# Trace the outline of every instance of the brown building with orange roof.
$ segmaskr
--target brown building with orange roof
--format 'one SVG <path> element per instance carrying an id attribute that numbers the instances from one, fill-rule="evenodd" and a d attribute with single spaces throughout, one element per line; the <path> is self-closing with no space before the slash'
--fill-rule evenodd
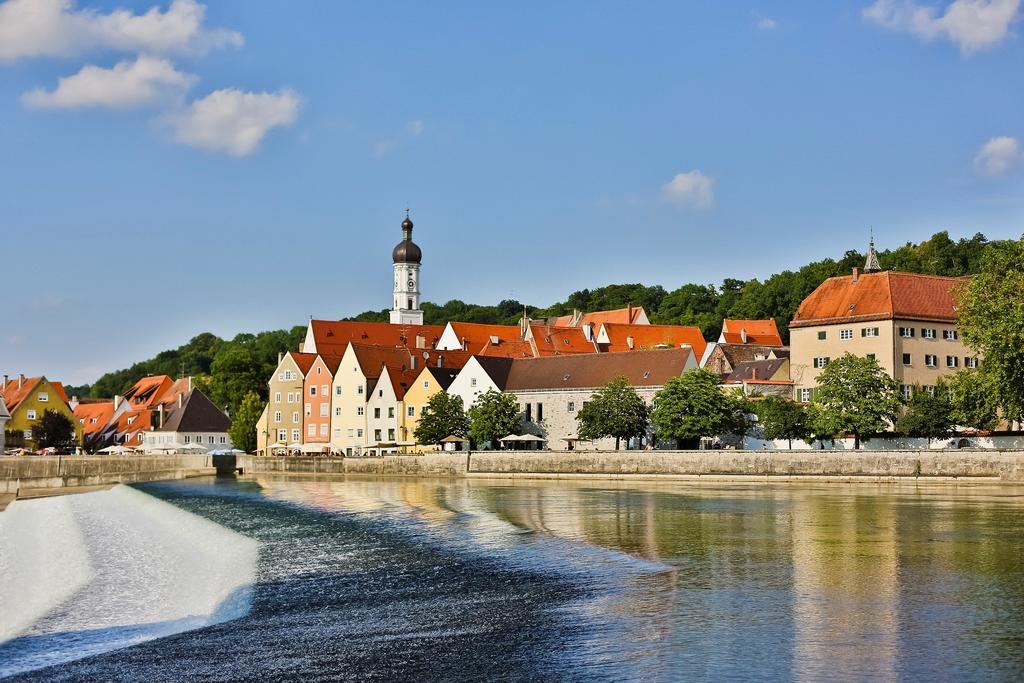
<path id="1" fill-rule="evenodd" d="M 635 324 L 630 325 L 611 323 L 603 323 L 596 333 L 596 345 L 600 351 L 614 353 L 689 347 L 699 361 L 705 353 L 706 342 L 700 329 L 696 326 Z"/>
<path id="2" fill-rule="evenodd" d="M 724 319 L 722 329 L 718 343 L 729 344 L 748 344 L 766 346 L 784 346 L 775 319 L 761 320 L 740 320 Z"/>
<path id="3" fill-rule="evenodd" d="M 651 324 L 643 306 L 634 307 L 630 305 L 624 308 L 611 310 L 586 313 L 576 310 L 570 315 L 556 317 L 547 321 L 552 325 L 558 327 L 580 327 L 590 324 L 596 329 L 601 324 L 608 323 L 630 325 L 644 325 Z"/>
<path id="4" fill-rule="evenodd" d="M 306 374 L 317 359 L 317 354 L 291 351 L 280 354 L 278 364 L 268 383 L 269 401 L 267 427 L 266 425 L 268 445 L 280 444 L 285 447 L 294 444 L 302 445 L 304 430 L 304 387 Z"/>
<path id="5" fill-rule="evenodd" d="M 915 385 L 932 392 L 940 378 L 964 367 L 975 367 L 977 355 L 960 341 L 957 325 L 955 290 L 964 280 L 956 278 L 887 271 L 867 272 L 855 267 L 851 275 L 829 278 L 801 303 L 790 326 L 791 372 L 795 387 L 795 399 L 802 401 L 813 400 L 818 375 L 828 362 L 846 353 L 873 358 L 902 385 L 905 396 L 909 396 Z"/>
<path id="6" fill-rule="evenodd" d="M 32 428 L 47 410 L 54 411 L 66 416 L 73 426 L 75 443 L 80 446 L 82 442 L 82 427 L 70 407 L 62 383 L 52 382 L 44 376 L 28 377 L 21 375 L 14 379 L 5 374 L 0 385 L 0 396 L 10 416 L 5 428 L 7 433 L 6 448 L 22 446 L 31 449 L 36 448 L 32 436 Z"/>
<path id="7" fill-rule="evenodd" d="M 74 415 L 82 426 L 83 434 L 83 444 L 87 451 L 95 450 L 94 446 L 98 441 L 114 415 L 114 401 L 110 399 L 94 400 L 85 399 L 76 403 L 73 409 Z"/>

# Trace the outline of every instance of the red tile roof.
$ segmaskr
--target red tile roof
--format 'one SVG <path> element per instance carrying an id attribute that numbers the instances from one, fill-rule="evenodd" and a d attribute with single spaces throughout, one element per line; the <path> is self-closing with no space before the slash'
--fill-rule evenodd
<path id="1" fill-rule="evenodd" d="M 96 433 L 104 429 L 110 421 L 113 415 L 114 409 L 113 400 L 106 400 L 78 404 L 73 411 L 75 416 L 83 424 L 83 434 L 86 436 Z"/>
<path id="2" fill-rule="evenodd" d="M 602 328 L 610 343 L 600 345 L 603 351 L 614 353 L 621 352 L 650 350 L 667 347 L 676 348 L 683 344 L 690 345 L 698 362 L 704 354 L 706 342 L 699 327 L 692 326 L 656 325 L 630 325 L 604 324 Z M 630 348 L 629 338 L 632 338 L 632 348 Z M 600 335 L 599 329 L 594 335 Z"/>
<path id="3" fill-rule="evenodd" d="M 124 395 L 124 399 L 129 402 L 133 410 L 139 409 L 150 408 L 158 403 L 165 391 L 173 385 L 174 381 L 167 375 L 142 377 Z"/>
<path id="4" fill-rule="evenodd" d="M 472 353 L 488 355 L 505 355 L 507 351 L 513 357 L 520 355 L 522 338 L 520 327 L 516 325 L 489 325 L 485 324 L 452 322 L 451 327 L 463 345 L 463 349 Z M 495 338 L 498 343 L 492 343 Z"/>
<path id="5" fill-rule="evenodd" d="M 582 329 L 578 327 L 561 327 L 540 323 L 530 323 L 531 345 L 535 350 L 535 355 L 539 357 L 558 355 L 596 353 L 597 349 L 592 341 L 587 340 Z"/>
<path id="6" fill-rule="evenodd" d="M 629 306 L 625 308 L 587 313 L 576 313 L 551 319 L 550 324 L 559 327 L 579 326 L 589 323 L 596 327 L 603 323 L 624 324 L 636 324 L 641 315 L 646 316 L 643 306 L 634 307 Z"/>
<path id="7" fill-rule="evenodd" d="M 856 282 L 852 276 L 841 276 L 827 279 L 801 303 L 789 327 L 795 328 L 834 323 L 888 319 L 905 319 L 942 322 L 956 322 L 955 288 L 966 280 L 958 278 L 885 271 L 873 273 L 860 274 Z"/>
<path id="8" fill-rule="evenodd" d="M 425 366 L 441 366 L 451 368 L 462 368 L 472 354 L 462 351 L 410 350 L 403 346 L 387 346 L 352 343 L 352 349 L 365 376 L 372 379 L 380 376 L 382 368 L 386 366 L 392 371 L 402 372 L 413 371 L 417 374 Z M 414 354 L 416 369 L 412 368 Z"/>
<path id="9" fill-rule="evenodd" d="M 303 353 L 295 351 L 290 351 L 289 354 L 295 363 L 299 370 L 300 374 L 304 377 L 308 372 L 317 358 L 317 354 L 313 353 Z"/>
<path id="10" fill-rule="evenodd" d="M 765 320 L 733 320 L 727 319 L 723 321 L 722 342 L 732 344 L 755 344 L 771 346 L 782 346 L 783 343 L 775 321 L 771 319 Z"/>
<path id="11" fill-rule="evenodd" d="M 434 349 L 444 329 L 444 326 L 424 326 L 352 321 L 339 321 L 311 320 L 310 323 L 317 352 L 322 354 L 343 355 L 348 343 L 353 342 L 391 346 L 407 346 L 417 349 L 417 337 L 423 337 L 425 349 Z"/>
<path id="12" fill-rule="evenodd" d="M 2 397 L 9 412 L 13 413 L 21 402 L 27 398 L 37 384 L 45 379 L 43 376 L 25 378 L 19 382 L 18 378 L 12 379 L 8 379 L 7 383 L 2 392 Z"/>

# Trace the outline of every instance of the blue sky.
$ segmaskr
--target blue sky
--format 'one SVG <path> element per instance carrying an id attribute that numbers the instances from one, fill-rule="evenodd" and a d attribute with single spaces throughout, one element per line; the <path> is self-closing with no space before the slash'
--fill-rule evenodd
<path id="1" fill-rule="evenodd" d="M 424 254 L 424 299 L 493 303 L 508 297 L 543 306 L 581 288 L 626 281 L 665 285 L 759 277 L 865 245 L 869 225 L 884 248 L 949 230 L 954 239 L 981 231 L 992 238 L 1019 237 L 1024 230 L 1024 98 L 1020 0 L 789 2 L 362 3 L 163 0 L 6 0 L 0 3 L 0 241 L 5 257 L 6 317 L 0 329 L 0 372 L 40 373 L 76 384 L 179 344 L 207 329 L 225 337 L 388 307 L 391 287 L 390 253 L 408 204 Z"/>

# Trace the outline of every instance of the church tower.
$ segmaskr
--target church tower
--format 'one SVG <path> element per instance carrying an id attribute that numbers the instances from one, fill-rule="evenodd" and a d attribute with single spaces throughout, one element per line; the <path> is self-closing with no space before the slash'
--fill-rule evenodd
<path id="1" fill-rule="evenodd" d="M 412 241 L 413 222 L 409 218 L 407 210 L 407 216 L 401 224 L 403 239 L 393 250 L 394 289 L 393 298 L 393 308 L 390 312 L 390 324 L 423 325 L 423 313 L 420 309 L 420 270 L 422 255 L 420 248 Z"/>
<path id="2" fill-rule="evenodd" d="M 869 248 L 864 268 L 865 273 L 879 272 L 881 269 L 874 243 L 873 236 L 873 230 L 872 232 L 869 244 Z"/>

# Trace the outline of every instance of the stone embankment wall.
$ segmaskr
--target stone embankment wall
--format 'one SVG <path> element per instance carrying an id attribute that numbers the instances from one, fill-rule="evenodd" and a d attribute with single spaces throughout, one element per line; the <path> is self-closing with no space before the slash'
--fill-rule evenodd
<path id="1" fill-rule="evenodd" d="M 163 456 L 113 455 L 109 456 L 32 456 L 0 457 L 0 493 L 16 493 L 20 490 L 100 485 L 170 479 L 177 479 L 214 473 L 209 455 L 173 455 Z"/>
<path id="2" fill-rule="evenodd" d="M 920 478 L 979 479 L 1024 482 L 1024 451 L 995 450 L 905 451 L 866 451 L 844 452 L 831 451 L 765 452 L 724 450 L 720 451 L 623 451 L 615 452 L 551 451 L 483 451 L 349 458 L 240 456 L 238 464 L 247 473 L 286 472 L 292 473 L 433 476 L 541 477 L 545 478 L 578 477 L 620 478 L 673 476 L 687 478 L 755 477 L 778 480 L 810 478 L 895 480 Z"/>

